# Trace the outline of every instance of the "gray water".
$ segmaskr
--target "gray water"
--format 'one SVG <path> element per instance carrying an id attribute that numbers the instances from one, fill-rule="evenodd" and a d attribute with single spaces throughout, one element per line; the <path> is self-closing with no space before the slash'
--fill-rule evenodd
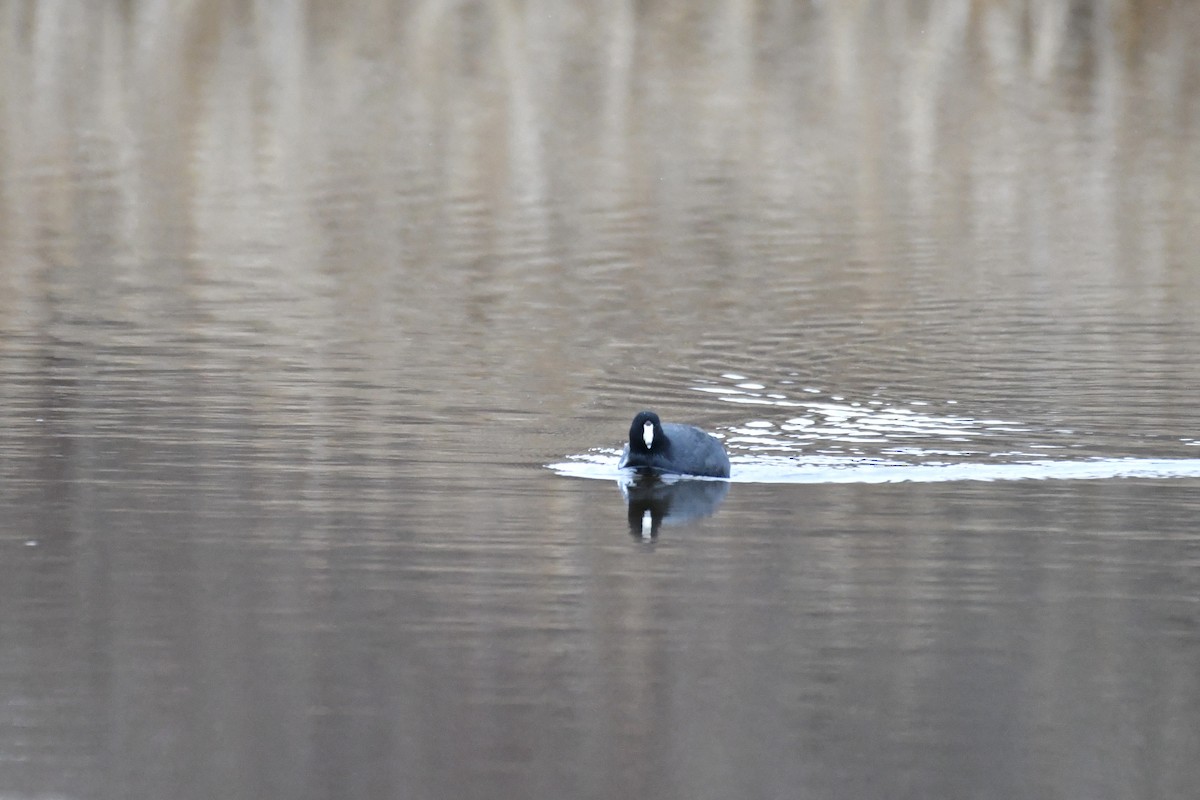
<path id="1" fill-rule="evenodd" d="M 1200 15 L 1191 3 L 478 3 L 199 3 L 8 3 L 0 7 L 0 796 L 7 798 L 1193 798 L 1200 773 Z M 644 406 L 722 436 L 734 462 L 732 481 L 641 481 L 615 467 L 630 418 Z"/>

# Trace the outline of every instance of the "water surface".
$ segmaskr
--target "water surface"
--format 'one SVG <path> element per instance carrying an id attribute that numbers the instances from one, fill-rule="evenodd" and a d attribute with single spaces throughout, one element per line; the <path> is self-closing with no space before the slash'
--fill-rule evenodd
<path id="1" fill-rule="evenodd" d="M 35 798 L 538 798 L 979 797 L 1191 798 L 1200 782 L 1200 314 L 1199 18 L 1190 4 L 686 4 L 284 4 L 88 4 L 16 3 L 0 13 L 0 795 Z M 614 467 L 630 418 L 643 407 L 722 435 L 735 463 L 732 481 L 633 483 Z"/>

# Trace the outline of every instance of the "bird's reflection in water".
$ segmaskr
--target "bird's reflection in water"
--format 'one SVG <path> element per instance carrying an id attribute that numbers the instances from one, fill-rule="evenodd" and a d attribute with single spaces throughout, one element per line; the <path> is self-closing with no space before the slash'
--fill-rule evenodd
<path id="1" fill-rule="evenodd" d="M 678 525 L 713 515 L 724 499 L 729 489 L 729 482 L 716 480 L 700 480 L 670 477 L 665 478 L 652 474 L 636 474 L 623 478 L 619 483 L 623 495 L 628 505 L 628 522 L 631 535 L 640 540 L 653 540 L 662 525 Z"/>

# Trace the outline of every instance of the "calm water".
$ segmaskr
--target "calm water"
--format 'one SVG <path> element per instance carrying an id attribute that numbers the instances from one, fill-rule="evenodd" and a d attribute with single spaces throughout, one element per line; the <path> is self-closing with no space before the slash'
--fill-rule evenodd
<path id="1" fill-rule="evenodd" d="M 0 796 L 7 798 L 1191 798 L 1200 782 L 1200 536 L 1200 12 L 1189 3 L 578 3 L 196 3 L 12 3 L 0 8 Z M 635 482 L 614 466 L 630 418 L 644 406 L 722 435 L 734 460 L 733 481 Z"/>

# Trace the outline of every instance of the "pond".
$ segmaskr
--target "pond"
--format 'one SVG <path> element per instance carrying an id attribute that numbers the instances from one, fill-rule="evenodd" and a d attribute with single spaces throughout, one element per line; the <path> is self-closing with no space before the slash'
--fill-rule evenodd
<path id="1" fill-rule="evenodd" d="M 0 796 L 35 798 L 328 798 L 1191 797 L 1200 781 L 1200 184 L 1200 13 L 1188 4 L 1019 4 L 553 3 L 261 4 L 242 10 L 203 0 L 167 14 L 155 4 L 10 3 L 0 20 L 0 637 Z M 633 415 L 645 407 L 720 436 L 733 461 L 731 480 L 637 479 L 616 467 Z"/>

